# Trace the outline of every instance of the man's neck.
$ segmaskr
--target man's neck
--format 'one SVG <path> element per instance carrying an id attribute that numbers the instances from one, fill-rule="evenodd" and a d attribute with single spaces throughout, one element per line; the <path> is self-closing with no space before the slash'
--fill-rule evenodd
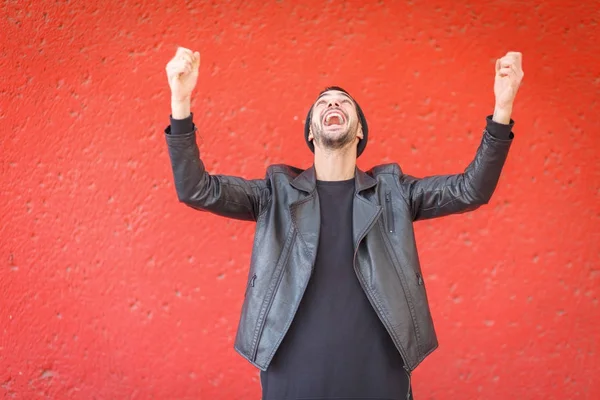
<path id="1" fill-rule="evenodd" d="M 318 180 L 325 181 L 338 181 L 351 179 L 355 177 L 356 161 L 356 148 L 336 150 L 322 150 L 319 148 L 315 148 L 315 154 L 314 161 L 316 176 Z"/>

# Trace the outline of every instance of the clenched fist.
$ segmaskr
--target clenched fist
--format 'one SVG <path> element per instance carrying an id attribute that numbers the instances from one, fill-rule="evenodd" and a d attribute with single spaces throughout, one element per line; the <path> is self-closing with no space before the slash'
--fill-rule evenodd
<path id="1" fill-rule="evenodd" d="M 200 56 L 199 52 L 193 52 L 190 50 L 179 46 L 176 52 L 175 56 L 169 61 L 166 67 L 166 71 L 169 85 L 171 90 L 172 98 L 172 102 L 189 102 L 191 98 L 191 94 L 195 87 L 197 82 L 200 63 Z"/>
<path id="2" fill-rule="evenodd" d="M 496 61 L 496 70 L 494 88 L 494 92 L 496 100 L 496 109 L 505 111 L 509 113 L 512 109 L 515 97 L 519 88 L 524 75 L 522 67 L 522 54 L 518 52 L 508 52 L 506 55 Z"/>

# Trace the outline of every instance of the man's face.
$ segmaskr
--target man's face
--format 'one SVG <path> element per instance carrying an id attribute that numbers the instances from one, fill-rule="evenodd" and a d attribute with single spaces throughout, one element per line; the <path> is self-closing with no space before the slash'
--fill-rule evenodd
<path id="1" fill-rule="evenodd" d="M 343 148 L 352 143 L 356 144 L 357 140 L 362 138 L 362 131 L 354 102 L 346 93 L 336 90 L 329 90 L 321 95 L 313 105 L 312 112 L 309 139 L 314 141 L 315 145 L 325 149 L 335 150 Z"/>

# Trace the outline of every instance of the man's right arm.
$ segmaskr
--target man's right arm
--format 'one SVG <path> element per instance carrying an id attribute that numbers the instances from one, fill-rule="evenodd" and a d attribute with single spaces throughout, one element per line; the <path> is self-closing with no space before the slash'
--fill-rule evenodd
<path id="1" fill-rule="evenodd" d="M 182 120 L 174 120 L 171 116 L 171 124 L 165 131 L 176 191 L 179 201 L 197 209 L 232 218 L 244 220 L 256 220 L 270 199 L 271 192 L 268 180 L 264 179 L 248 180 L 239 177 L 222 175 L 213 175 L 208 173 L 200 156 L 196 140 L 196 129 L 191 116 Z"/>
<path id="2" fill-rule="evenodd" d="M 165 136 L 172 168 L 176 192 L 179 200 L 191 207 L 223 216 L 243 220 L 256 220 L 270 201 L 271 195 L 270 182 L 266 179 L 249 180 L 233 176 L 208 174 L 201 158 L 196 139 L 197 129 L 193 121 L 193 115 L 190 111 L 191 93 L 196 84 L 199 62 L 199 54 L 180 48 L 175 56 L 166 67 L 172 94 L 172 112 L 169 125 L 165 130 Z"/>

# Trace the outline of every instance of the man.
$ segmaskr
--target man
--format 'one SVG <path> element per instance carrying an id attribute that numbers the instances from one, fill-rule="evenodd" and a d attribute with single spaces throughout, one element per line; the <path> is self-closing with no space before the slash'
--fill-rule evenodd
<path id="1" fill-rule="evenodd" d="M 342 88 L 328 88 L 320 94 L 308 113 L 304 135 L 309 148 L 314 154 L 314 164 L 305 170 L 285 165 L 270 165 L 263 180 L 208 174 L 200 157 L 189 99 L 197 82 L 200 54 L 180 47 L 166 69 L 172 96 L 172 116 L 165 132 L 178 199 L 191 207 L 230 218 L 257 221 L 246 291 L 234 346 L 236 351 L 261 370 L 263 400 L 322 399 L 410 399 L 412 395 L 410 380 L 411 372 L 438 346 L 416 248 L 412 225 L 414 221 L 475 210 L 489 201 L 495 189 L 513 139 L 511 114 L 515 97 L 523 76 L 520 53 L 510 52 L 496 62 L 494 88 L 496 103 L 493 115 L 487 117 L 480 145 L 471 164 L 460 174 L 417 178 L 404 174 L 397 164 L 379 165 L 366 172 L 357 169 L 356 162 L 368 143 L 368 124 L 358 103 Z"/>

